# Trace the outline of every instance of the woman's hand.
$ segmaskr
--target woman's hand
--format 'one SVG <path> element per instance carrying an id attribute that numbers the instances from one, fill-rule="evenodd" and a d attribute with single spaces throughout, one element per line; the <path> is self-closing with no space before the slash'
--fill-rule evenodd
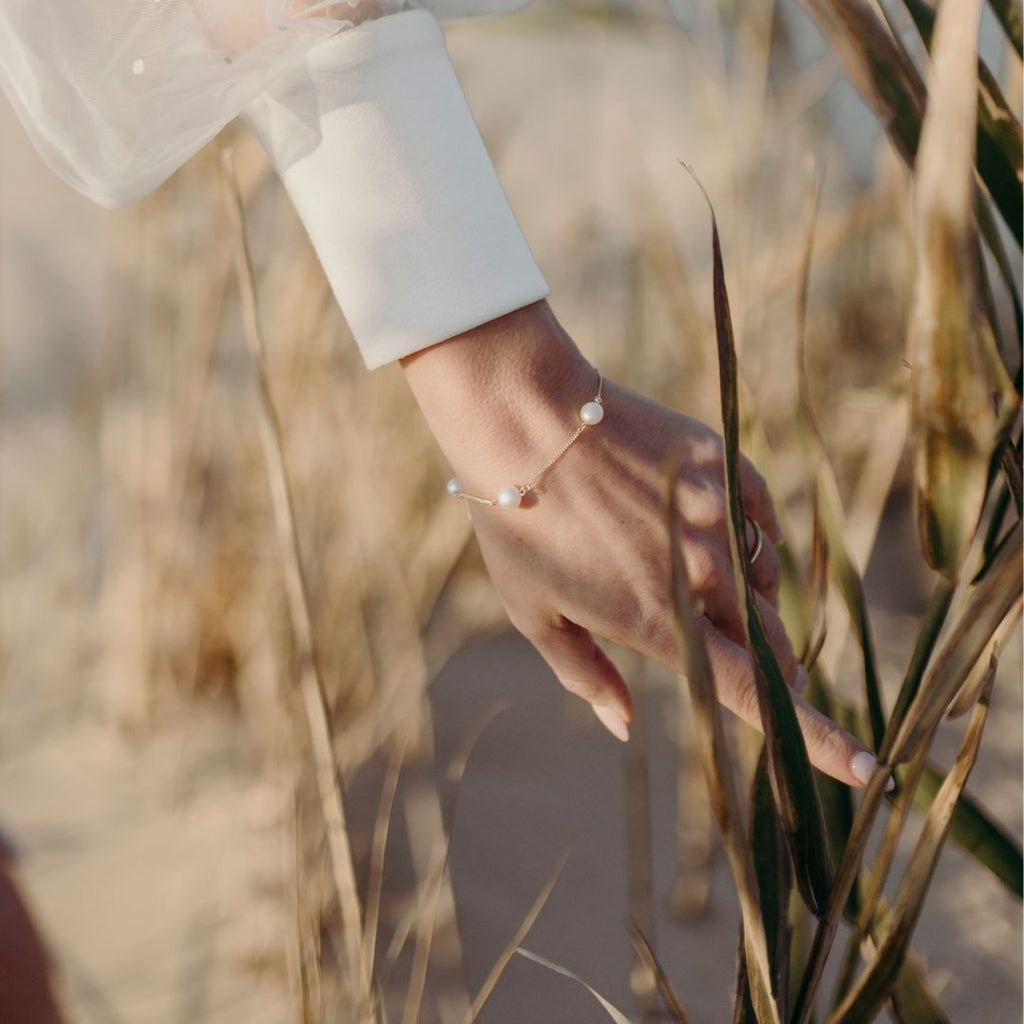
<path id="1" fill-rule="evenodd" d="M 604 420 L 586 432 L 514 511 L 468 503 L 489 572 L 515 627 L 533 643 L 566 688 L 589 702 L 602 723 L 619 739 L 627 740 L 632 701 L 623 679 L 592 637 L 594 633 L 680 671 L 682 664 L 671 621 L 669 543 L 681 544 L 721 703 L 759 728 L 758 702 L 732 573 L 722 469 L 723 440 L 705 425 L 607 381 L 603 388 Z M 598 376 L 558 324 L 546 303 L 541 302 L 403 360 L 408 380 L 433 431 L 465 491 L 493 497 L 503 486 L 525 483 L 561 447 L 579 423 L 578 409 L 596 394 Z M 797 696 L 793 698 L 812 764 L 852 786 L 865 783 L 875 765 L 863 746 Z M 778 556 L 767 542 L 754 566 L 754 583 L 774 652 L 791 687 L 800 692 L 807 683 L 775 608 L 780 576 Z M 744 459 L 741 470 L 746 513 L 773 542 L 782 538 L 771 500 L 760 474 Z M 676 494 L 684 523 L 680 537 L 667 537 L 664 473 L 671 451 L 683 452 Z"/>

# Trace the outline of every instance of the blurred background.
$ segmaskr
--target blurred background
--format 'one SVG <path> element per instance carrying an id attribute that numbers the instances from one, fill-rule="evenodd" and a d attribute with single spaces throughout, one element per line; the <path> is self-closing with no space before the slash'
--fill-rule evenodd
<path id="1" fill-rule="evenodd" d="M 634 965 L 627 922 L 640 922 L 695 1020 L 724 1021 L 734 980 L 738 918 L 727 870 L 715 843 L 677 680 L 625 652 L 615 652 L 634 690 L 639 715 L 627 749 L 610 740 L 583 704 L 564 694 L 532 648 L 508 629 L 472 542 L 463 507 L 444 498 L 446 472 L 396 367 L 366 373 L 295 217 L 253 138 L 233 126 L 153 196 L 126 211 L 100 211 L 50 175 L 0 101 L 0 819 L 4 866 L 0 952 L 11 949 L 25 910 L 49 958 L 61 1019 L 82 1024 L 350 1021 L 339 976 L 340 918 L 298 684 L 300 668 L 260 441 L 257 389 L 244 341 L 218 148 L 230 143 L 238 169 L 310 603 L 317 661 L 327 691 L 353 860 L 364 905 L 380 905 L 375 960 L 390 1018 L 426 1021 L 459 1021 L 566 848 L 567 866 L 524 946 L 576 973 L 629 1015 L 652 1021 L 648 982 Z M 864 569 L 886 695 L 891 703 L 912 647 L 932 577 L 918 550 L 907 457 L 905 332 L 914 275 L 909 177 L 801 7 L 794 2 L 537 2 L 524 14 L 449 25 L 452 59 L 563 323 L 606 375 L 719 426 L 707 207 L 679 162 L 692 165 L 708 188 L 720 221 L 740 357 L 748 448 L 771 482 L 797 565 L 808 562 L 810 493 L 795 431 L 797 289 L 815 179 L 824 181 L 808 307 L 807 358 L 812 396 Z M 952 1020 L 1009 1023 L 1021 1020 L 1021 905 L 950 843 L 914 943 Z M 970 789 L 1019 840 L 1022 832 L 1020 627 L 1001 663 L 988 730 Z M 491 1024 L 607 1020 L 592 996 L 570 980 L 515 956 L 479 1016 Z M 858 701 L 856 658 L 840 609 L 823 651 L 839 689 Z M 43 966 L 26 953 L 17 972 L 0 977 L 0 997 Z M 989 66 L 1003 68 L 999 37 L 989 32 Z M 948 759 L 958 740 L 940 733 L 937 754 Z M 1016 104 L 1020 79 L 1003 83 Z"/>

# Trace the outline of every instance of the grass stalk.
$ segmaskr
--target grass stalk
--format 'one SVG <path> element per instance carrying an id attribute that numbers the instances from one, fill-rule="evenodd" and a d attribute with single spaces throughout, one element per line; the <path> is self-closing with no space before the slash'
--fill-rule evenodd
<path id="1" fill-rule="evenodd" d="M 292 495 L 283 449 L 282 434 L 270 385 L 251 260 L 246 235 L 244 213 L 230 150 L 225 149 L 221 155 L 233 249 L 240 290 L 245 334 L 255 373 L 261 409 L 261 440 L 272 503 L 288 609 L 299 661 L 299 682 L 314 761 L 318 793 L 328 844 L 332 877 L 342 919 L 344 952 L 348 977 L 360 1019 L 371 1020 L 372 993 L 362 949 L 363 926 L 344 803 L 334 758 L 330 717 L 325 688 L 317 664 L 308 584 L 304 573 Z"/>

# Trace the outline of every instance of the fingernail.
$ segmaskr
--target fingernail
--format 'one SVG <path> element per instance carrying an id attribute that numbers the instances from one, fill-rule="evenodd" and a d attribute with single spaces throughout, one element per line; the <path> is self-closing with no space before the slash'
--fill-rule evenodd
<path id="1" fill-rule="evenodd" d="M 805 668 L 801 665 L 799 665 L 796 672 L 796 676 L 793 689 L 798 695 L 802 696 L 807 690 L 810 684 L 809 676 Z"/>
<path id="2" fill-rule="evenodd" d="M 866 786 L 870 781 L 878 765 L 877 759 L 870 752 L 862 751 L 852 757 L 849 765 L 851 773 L 856 779 Z M 895 780 L 891 777 L 886 781 L 885 792 L 891 792 L 895 787 Z"/>
<path id="3" fill-rule="evenodd" d="M 629 740 L 629 731 L 627 723 L 623 715 L 614 708 L 592 705 L 593 712 L 601 723 L 614 737 L 624 743 Z"/>

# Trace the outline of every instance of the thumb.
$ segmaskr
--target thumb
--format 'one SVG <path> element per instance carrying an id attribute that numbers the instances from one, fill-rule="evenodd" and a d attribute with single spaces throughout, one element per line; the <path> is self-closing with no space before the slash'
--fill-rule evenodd
<path id="1" fill-rule="evenodd" d="M 565 688 L 590 703 L 599 721 L 620 741 L 626 742 L 629 736 L 628 725 L 632 715 L 632 703 L 628 689 L 619 672 L 586 629 L 564 618 L 561 622 L 547 626 L 529 638 Z"/>

